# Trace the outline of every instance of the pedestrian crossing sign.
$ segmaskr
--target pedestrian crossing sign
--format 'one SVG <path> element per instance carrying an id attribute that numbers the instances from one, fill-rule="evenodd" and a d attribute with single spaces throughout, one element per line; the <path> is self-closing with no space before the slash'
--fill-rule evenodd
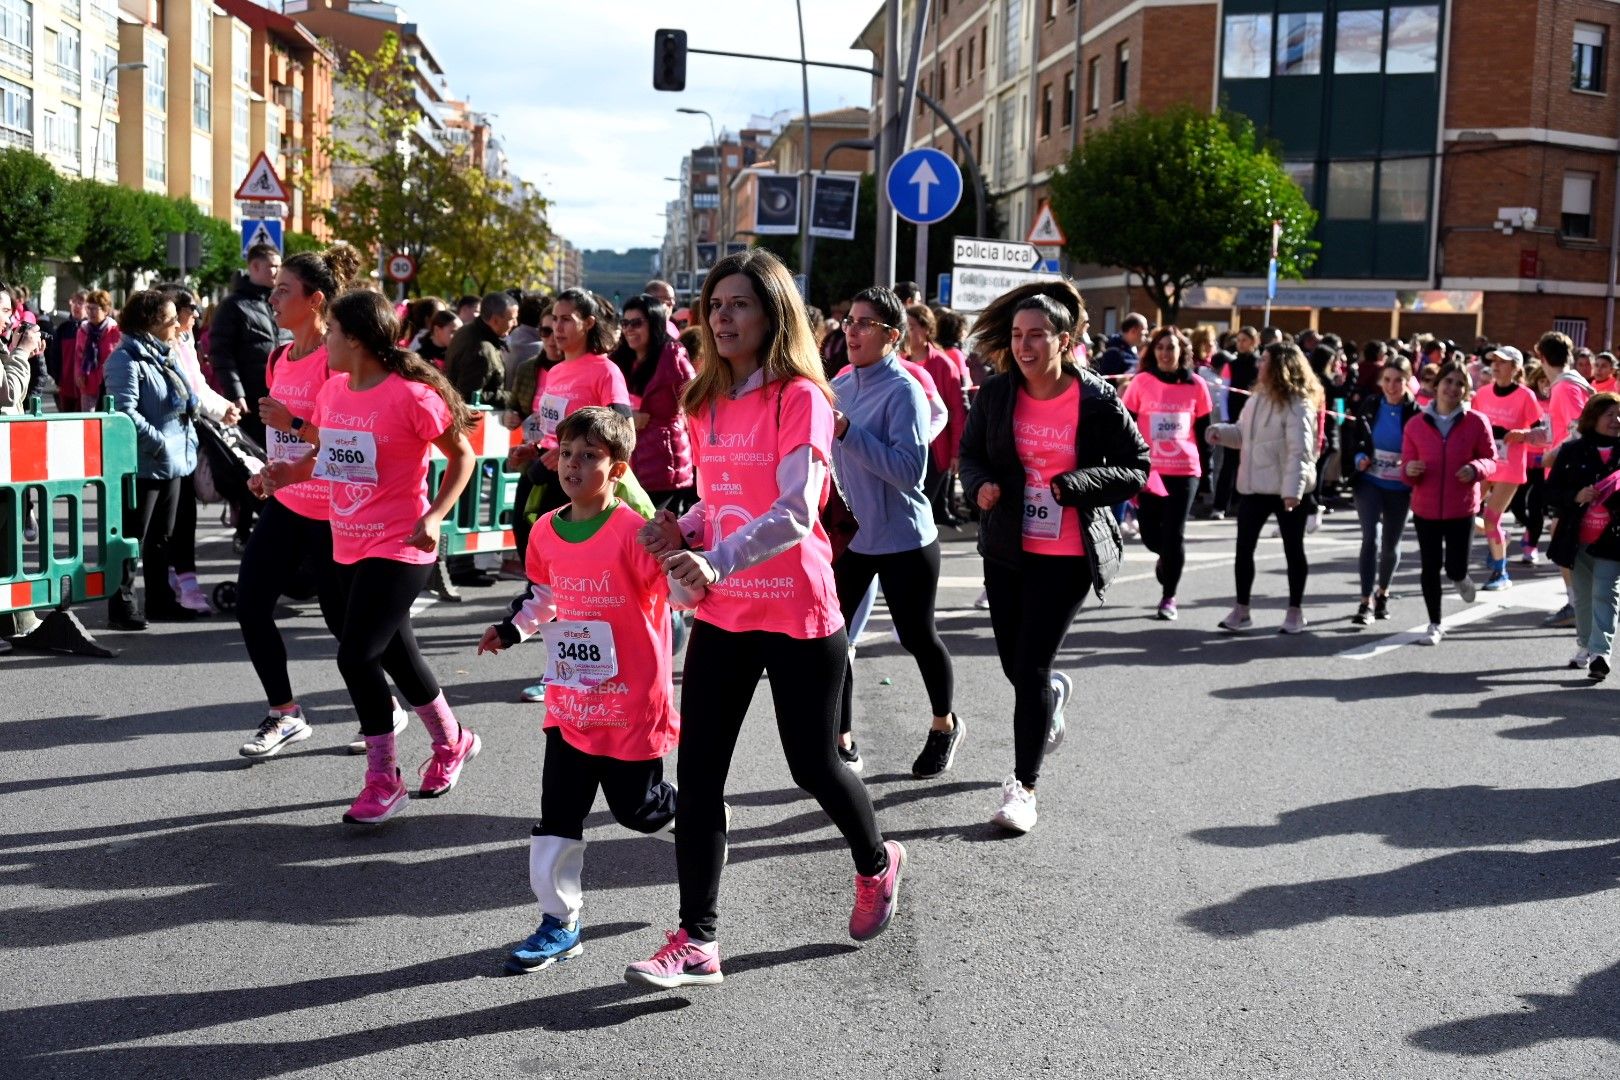
<path id="1" fill-rule="evenodd" d="M 242 254 L 245 259 L 249 250 L 259 244 L 269 244 L 279 251 L 283 251 L 283 221 L 267 218 L 266 220 L 243 220 L 242 225 Z"/>

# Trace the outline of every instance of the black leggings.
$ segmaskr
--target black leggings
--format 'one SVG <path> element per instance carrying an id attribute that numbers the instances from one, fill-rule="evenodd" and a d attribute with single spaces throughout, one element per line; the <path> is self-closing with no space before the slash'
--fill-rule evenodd
<path id="1" fill-rule="evenodd" d="M 542 770 L 541 821 L 531 830 L 533 835 L 551 835 L 581 841 L 584 824 L 600 788 L 617 823 L 642 834 L 659 831 L 675 816 L 676 788 L 663 780 L 663 758 L 631 762 L 590 754 L 571 745 L 556 726 L 545 730 L 546 747 Z"/>
<path id="2" fill-rule="evenodd" d="M 1185 528 L 1198 488 L 1199 478 L 1190 476 L 1161 476 L 1167 496 L 1159 496 L 1143 491 L 1138 495 L 1138 519 L 1141 540 L 1146 548 L 1161 558 L 1155 572 L 1165 598 L 1174 598 L 1185 567 Z"/>
<path id="3" fill-rule="evenodd" d="M 846 625 L 852 620 L 874 577 L 879 580 L 902 647 L 916 659 L 935 717 L 951 714 L 954 682 L 951 658 L 937 631 L 935 609 L 940 567 L 940 547 L 937 539 L 921 549 L 881 555 L 864 555 L 846 549 L 835 569 L 840 604 Z M 852 731 L 853 701 L 853 670 L 846 666 L 841 703 L 840 733 Z"/>
<path id="4" fill-rule="evenodd" d="M 393 730 L 393 703 L 387 680 L 391 676 L 406 702 L 415 709 L 433 702 L 441 689 L 420 653 L 410 625 L 410 608 L 434 572 L 434 563 L 414 564 L 379 558 L 367 558 L 353 564 L 336 564 L 338 607 L 342 611 L 337 663 L 359 717 L 362 734 L 369 736 L 385 735 Z"/>
<path id="5" fill-rule="evenodd" d="M 1221 467 L 1215 485 L 1213 497 L 1213 508 L 1224 514 L 1231 509 L 1234 501 L 1241 502 L 1241 497 L 1236 491 L 1235 484 L 1241 457 L 1241 451 L 1229 447 L 1223 449 Z"/>
<path id="6" fill-rule="evenodd" d="M 237 585 L 237 618 L 243 641 L 271 708 L 294 701 L 287 666 L 286 648 L 273 616 L 278 598 L 289 593 L 304 566 L 315 570 L 321 615 L 334 638 L 340 635 L 343 611 L 333 563 L 331 534 L 328 522 L 307 518 L 274 499 L 266 500 L 243 554 Z"/>
<path id="7" fill-rule="evenodd" d="M 994 638 L 1003 673 L 1014 688 L 1013 718 L 1016 778 L 1028 788 L 1036 786 L 1045 750 L 1047 731 L 1055 704 L 1051 684 L 1052 670 L 1060 647 L 1091 586 L 1089 560 L 1085 557 L 1023 554 L 1018 566 L 985 559 L 984 574 Z"/>
<path id="8" fill-rule="evenodd" d="M 125 536 L 140 540 L 140 565 L 145 587 L 147 607 L 173 605 L 177 600 L 168 584 L 168 549 L 175 526 L 182 480 L 136 478 L 134 500 L 124 507 L 122 526 Z M 114 612 L 121 608 L 128 612 L 135 611 L 134 593 L 135 559 L 125 563 L 125 580 L 110 601 Z"/>
<path id="9" fill-rule="evenodd" d="M 1454 582 L 1462 581 L 1468 574 L 1471 543 L 1474 531 L 1474 517 L 1467 517 L 1439 520 L 1414 517 L 1413 521 L 1420 552 L 1420 584 L 1430 623 L 1441 622 L 1442 566 L 1447 578 Z"/>
<path id="10" fill-rule="evenodd" d="M 1263 526 L 1272 515 L 1276 516 L 1285 552 L 1289 595 L 1288 607 L 1301 607 L 1309 569 L 1304 544 L 1305 530 L 1309 514 L 1303 503 L 1292 510 L 1285 509 L 1281 495 L 1244 494 L 1238 504 L 1236 548 L 1234 570 L 1237 603 L 1246 606 L 1250 603 L 1252 586 L 1256 574 L 1254 555 Z"/>
<path id="11" fill-rule="evenodd" d="M 193 475 L 188 475 L 182 479 L 176 510 L 176 518 L 168 550 L 168 563 L 177 574 L 196 572 L 196 535 L 198 520 L 197 498 Z"/>
<path id="12" fill-rule="evenodd" d="M 858 873 L 870 875 L 884 871 L 888 859 L 867 791 L 858 778 L 840 763 L 835 750 L 841 682 L 847 662 L 847 638 L 843 630 L 821 639 L 797 639 L 774 631 L 725 631 L 699 618 L 695 621 L 686 650 L 682 694 L 676 838 L 681 925 L 694 940 L 711 941 L 715 939 L 720 878 L 726 857 L 725 783 L 739 734 L 762 672 L 768 674 L 780 741 L 794 782 L 816 799 L 847 841 Z"/>
<path id="13" fill-rule="evenodd" d="M 1527 469 L 1527 481 L 1516 490 L 1510 509 L 1524 529 L 1529 547 L 1539 546 L 1545 523 L 1545 470 L 1537 467 Z"/>

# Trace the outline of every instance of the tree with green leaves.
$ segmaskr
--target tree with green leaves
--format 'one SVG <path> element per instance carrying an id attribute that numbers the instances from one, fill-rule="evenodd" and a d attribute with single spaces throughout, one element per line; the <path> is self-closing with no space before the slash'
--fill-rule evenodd
<path id="1" fill-rule="evenodd" d="M 1311 237 L 1318 217 L 1273 150 L 1261 142 L 1250 119 L 1235 113 L 1208 114 L 1185 104 L 1160 113 L 1134 113 L 1087 137 L 1050 179 L 1051 206 L 1068 239 L 1064 252 L 1082 262 L 1121 268 L 1138 277 L 1169 323 L 1177 320 L 1185 291 L 1220 275 L 1264 275 L 1269 258 L 1273 221 L 1281 222 L 1278 276 L 1297 278 L 1313 263 L 1319 246 Z"/>
<path id="2" fill-rule="evenodd" d="M 0 275 L 12 281 L 37 277 L 38 263 L 47 258 L 71 258 L 83 237 L 87 214 L 79 188 L 65 180 L 43 157 L 21 149 L 0 150 L 0 205 L 4 216 L 0 231 Z"/>
<path id="3" fill-rule="evenodd" d="M 114 274 L 123 275 L 144 264 L 149 264 L 163 241 L 154 233 L 163 215 L 153 216 L 151 202 L 162 198 L 113 184 L 82 180 L 77 182 L 87 211 L 87 226 L 77 249 L 82 268 L 82 279 L 89 284 L 109 284 Z"/>

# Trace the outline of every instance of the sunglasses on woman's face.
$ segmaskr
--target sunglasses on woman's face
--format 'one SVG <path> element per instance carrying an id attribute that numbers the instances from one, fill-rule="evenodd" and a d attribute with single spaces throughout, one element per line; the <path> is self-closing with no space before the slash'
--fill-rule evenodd
<path id="1" fill-rule="evenodd" d="M 645 319 L 637 318 L 627 318 L 622 321 L 622 327 L 627 330 L 632 329 L 641 329 L 646 327 L 647 323 Z"/>

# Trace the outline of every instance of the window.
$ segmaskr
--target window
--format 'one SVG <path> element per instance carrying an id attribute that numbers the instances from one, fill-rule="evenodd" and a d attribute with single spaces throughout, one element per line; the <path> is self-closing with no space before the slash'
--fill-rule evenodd
<path id="1" fill-rule="evenodd" d="M 1553 328 L 1555 332 L 1562 333 L 1569 337 L 1576 348 L 1586 347 L 1588 324 L 1586 318 L 1571 318 L 1565 317 L 1553 319 Z"/>
<path id="2" fill-rule="evenodd" d="M 273 157 L 278 157 L 284 152 L 282 147 L 283 115 L 282 110 L 273 107 L 266 110 L 266 150 Z"/>
<path id="3" fill-rule="evenodd" d="M 1003 32 L 1002 67 L 997 77 L 1005 79 L 1017 74 L 1019 70 L 1022 48 L 1023 37 L 1021 33 L 1022 25 L 1023 0 L 1005 0 L 1004 13 L 1002 28 Z"/>
<path id="4" fill-rule="evenodd" d="M 193 58 L 196 63 L 211 67 L 213 63 L 213 46 L 211 5 L 208 0 L 191 0 L 191 29 L 193 44 Z"/>
<path id="5" fill-rule="evenodd" d="M 145 73 L 145 99 L 148 107 L 167 112 L 166 80 L 167 76 L 167 50 L 165 42 L 155 39 L 147 39 L 147 59 L 148 67 Z"/>
<path id="6" fill-rule="evenodd" d="M 1130 47 L 1128 42 L 1121 42 L 1116 46 L 1115 55 L 1116 65 L 1114 75 L 1114 104 L 1121 104 L 1126 100 L 1128 85 L 1128 76 L 1130 57 Z"/>
<path id="7" fill-rule="evenodd" d="M 251 67 L 250 63 L 251 47 L 251 31 L 245 26 L 233 25 L 231 68 L 233 81 L 242 85 L 251 85 Z"/>
<path id="8" fill-rule="evenodd" d="M 57 66 L 58 74 L 75 81 L 79 79 L 81 72 L 81 36 L 79 31 L 67 26 L 62 26 L 56 34 L 52 59 Z"/>
<path id="9" fill-rule="evenodd" d="M 212 143 L 208 136 L 195 132 L 192 137 L 191 166 L 191 192 L 193 200 L 203 204 L 211 203 L 213 170 L 212 165 Z"/>
<path id="10" fill-rule="evenodd" d="M 32 92 L 28 87 L 0 78 L 0 126 L 31 135 L 33 131 L 32 112 Z"/>
<path id="11" fill-rule="evenodd" d="M 1333 69 L 1334 75 L 1361 74 L 1378 74 L 1382 69 L 1384 11 L 1340 11 L 1337 17 L 1336 42 Z"/>
<path id="12" fill-rule="evenodd" d="M 1075 98 L 1076 84 L 1074 70 L 1065 72 L 1063 86 L 1062 125 L 1066 129 L 1072 126 L 1074 120 L 1076 104 Z"/>
<path id="13" fill-rule="evenodd" d="M 161 184 L 166 184 L 167 141 L 166 118 L 160 115 L 149 114 L 145 117 L 144 128 L 144 171 L 146 179 Z"/>
<path id="14" fill-rule="evenodd" d="M 1097 114 L 1100 106 L 1101 90 L 1101 80 L 1100 57 L 1094 57 L 1088 63 L 1088 82 L 1087 115 L 1093 116 Z"/>
<path id="15" fill-rule="evenodd" d="M 1384 223 L 1425 222 L 1429 215 L 1429 162 L 1425 159 L 1383 161 L 1380 166 L 1378 189 L 1378 220 Z"/>
<path id="16" fill-rule="evenodd" d="M 959 89 L 962 83 L 963 53 L 962 47 L 958 46 L 955 51 L 954 56 L 953 69 L 953 89 Z"/>
<path id="17" fill-rule="evenodd" d="M 988 65 L 989 50 L 988 49 L 988 19 L 985 25 L 981 27 L 979 44 L 980 62 L 980 70 L 983 71 Z"/>
<path id="18" fill-rule="evenodd" d="M 1275 71 L 1278 76 L 1293 76 L 1316 75 L 1321 74 L 1322 18 L 1321 13 L 1280 13 L 1277 18 L 1278 30 L 1276 41 L 1276 64 Z"/>
<path id="19" fill-rule="evenodd" d="M 1283 168 L 1290 178 L 1301 190 L 1314 207 L 1316 195 L 1316 164 L 1312 162 L 1304 162 L 1294 161 L 1283 163 Z"/>
<path id="20" fill-rule="evenodd" d="M 232 98 L 232 143 L 234 148 L 245 149 L 249 141 L 251 121 L 249 100 L 246 92 L 239 89 L 233 89 Z"/>
<path id="21" fill-rule="evenodd" d="M 1016 162 L 1016 132 L 1017 99 L 1015 94 L 1009 93 L 999 100 L 996 118 L 997 151 L 996 162 L 996 176 L 998 181 L 1004 184 L 1011 178 Z"/>
<path id="22" fill-rule="evenodd" d="M 1049 82 L 1042 85 L 1039 122 L 1039 137 L 1044 138 L 1050 137 L 1053 114 L 1053 93 L 1052 86 Z"/>
<path id="23" fill-rule="evenodd" d="M 33 48 L 33 4 L 27 0 L 0 0 L 0 42 L 30 53 Z M 0 50 L 1 54 L 10 50 Z"/>
<path id="24" fill-rule="evenodd" d="M 212 131 L 212 81 L 210 73 L 194 67 L 192 84 L 193 126 L 203 132 Z"/>
<path id="25" fill-rule="evenodd" d="M 982 168 L 984 161 L 984 125 L 981 121 L 977 126 L 973 141 L 975 153 L 975 162 Z"/>
<path id="26" fill-rule="evenodd" d="M 1432 73 L 1437 70 L 1439 25 L 1439 9 L 1437 5 L 1391 7 L 1389 11 L 1388 32 L 1385 54 L 1385 74 L 1413 74 Z"/>
<path id="27" fill-rule="evenodd" d="M 1606 27 L 1577 22 L 1574 30 L 1572 88 L 1579 91 L 1600 92 L 1604 91 L 1604 65 L 1606 53 Z"/>
<path id="28" fill-rule="evenodd" d="M 92 88 L 98 92 L 106 85 L 109 94 L 116 95 L 117 91 L 116 81 L 112 79 L 113 69 L 119 62 L 116 48 L 109 46 L 95 53 L 92 57 Z"/>
<path id="29" fill-rule="evenodd" d="M 100 127 L 100 142 L 97 169 L 101 175 L 117 177 L 117 148 L 118 126 L 116 122 L 107 121 Z"/>
<path id="30" fill-rule="evenodd" d="M 1268 14 L 1246 14 L 1242 15 L 1228 15 L 1225 20 L 1225 33 L 1222 60 L 1222 77 L 1228 79 L 1267 78 L 1271 72 L 1272 17 Z"/>
<path id="31" fill-rule="evenodd" d="M 1049 23 L 1056 20 L 1058 12 L 1058 0 L 1046 0 L 1045 11 L 1045 21 Z"/>
<path id="32" fill-rule="evenodd" d="M 1592 173 L 1567 171 L 1564 175 L 1563 182 L 1561 221 L 1561 232 L 1565 237 L 1587 239 L 1594 237 L 1592 207 L 1596 175 Z"/>
<path id="33" fill-rule="evenodd" d="M 1337 161 L 1329 164 L 1328 171 L 1326 218 L 1332 220 L 1371 220 L 1373 207 L 1375 162 Z"/>
<path id="34" fill-rule="evenodd" d="M 44 110 L 41 115 L 41 132 L 46 152 L 77 164 L 81 156 L 80 141 L 81 109 L 73 106 L 59 106 L 58 111 Z"/>
<path id="35" fill-rule="evenodd" d="M 970 36 L 967 46 L 967 59 L 968 81 L 971 82 L 975 74 L 975 57 L 976 41 Z"/>

